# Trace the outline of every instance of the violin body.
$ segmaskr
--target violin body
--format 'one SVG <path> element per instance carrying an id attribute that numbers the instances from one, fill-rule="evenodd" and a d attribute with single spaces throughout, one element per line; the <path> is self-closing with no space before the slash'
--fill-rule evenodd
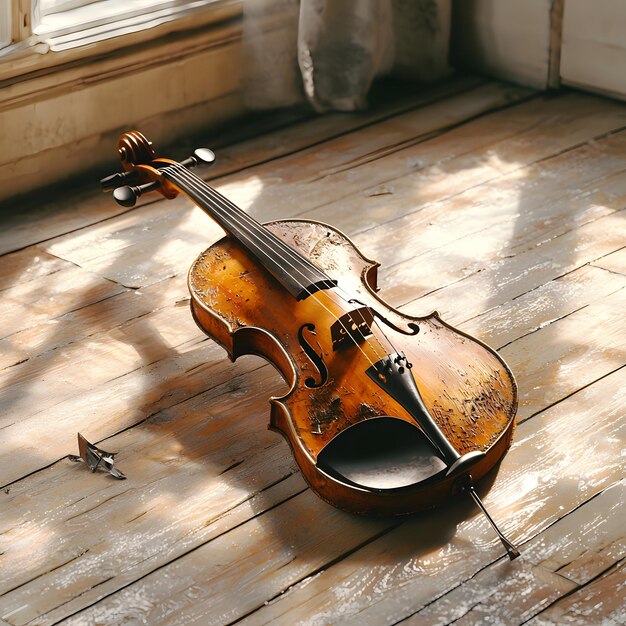
<path id="1" fill-rule="evenodd" d="M 209 165 L 216 159 L 212 151 L 202 147 L 182 162 L 157 157 L 154 147 L 141 133 L 134 131 L 121 135 L 117 149 L 124 170 L 100 180 L 121 206 L 132 207 L 140 195 L 154 190 L 170 200 L 183 192 L 227 233 L 201 254 L 191 267 L 188 279 L 193 317 L 203 331 L 223 346 L 232 360 L 244 354 L 257 354 L 272 363 L 283 376 L 290 390 L 281 397 L 271 397 L 270 427 L 284 435 L 308 484 L 325 501 L 349 512 L 372 515 L 402 515 L 429 508 L 460 492 L 468 494 L 487 517 L 511 559 L 517 558 L 519 551 L 497 528 L 473 486 L 502 458 L 511 443 L 518 395 L 512 372 L 494 350 L 443 322 L 436 313 L 418 319 L 393 309 L 377 296 L 377 263 L 365 257 L 346 236 L 328 225 L 309 221 L 277 221 L 262 225 L 189 170 L 201 164 Z"/>
<path id="2" fill-rule="evenodd" d="M 326 290 L 298 301 L 235 240 L 226 235 L 201 254 L 190 269 L 188 280 L 193 316 L 202 330 L 224 347 L 232 360 L 244 354 L 258 354 L 278 368 L 290 388 L 284 396 L 271 398 L 270 428 L 281 433 L 290 445 L 303 476 L 319 497 L 344 510 L 358 514 L 391 515 L 407 514 L 437 505 L 457 490 L 456 475 L 448 475 L 446 467 L 403 404 L 381 390 L 366 373 L 380 353 L 364 342 L 359 346 L 338 346 L 328 330 L 352 307 Z M 401 346 L 426 408 L 452 446 L 462 455 L 478 449 L 484 453 L 471 467 L 472 479 L 479 480 L 503 457 L 511 442 L 518 396 L 513 376 L 503 360 L 486 345 L 444 323 L 436 313 L 421 318 L 409 317 L 391 308 L 377 296 L 377 263 L 366 258 L 345 235 L 325 224 L 307 221 L 276 221 L 264 227 L 337 280 L 343 291 L 351 295 L 356 307 L 377 311 L 380 340 Z"/>

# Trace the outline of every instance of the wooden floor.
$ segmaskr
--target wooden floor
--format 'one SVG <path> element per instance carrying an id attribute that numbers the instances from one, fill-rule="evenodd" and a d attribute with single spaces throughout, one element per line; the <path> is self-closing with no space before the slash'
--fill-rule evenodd
<path id="1" fill-rule="evenodd" d="M 425 91 L 378 104 L 367 113 L 286 120 L 223 146 L 208 176 L 219 189 L 260 220 L 297 216 L 330 222 L 352 237 L 365 254 L 380 261 L 382 294 L 391 304 L 418 316 L 437 309 L 443 318 L 498 348 L 516 375 L 520 390 L 519 423 L 510 453 L 483 487 L 486 503 L 511 538 L 521 545 L 522 557 L 510 563 L 484 519 L 466 499 L 404 521 L 357 518 L 329 507 L 307 489 L 282 438 L 267 430 L 268 396 L 285 388 L 275 371 L 259 358 L 247 357 L 234 364 L 197 329 L 189 313 L 185 279 L 188 266 L 218 230 L 188 200 L 149 200 L 134 210 L 123 209 L 98 190 L 97 181 L 37 204 L 17 202 L 1 217 L 0 490 L 0 624 L 374 624 L 625 624 L 623 432 L 626 385 L 626 222 L 626 105 L 574 91 L 548 95 L 482 79 L 456 78 Z M 106 449 L 119 451 L 118 466 L 129 478 L 122 482 L 69 461 L 79 432 Z"/>

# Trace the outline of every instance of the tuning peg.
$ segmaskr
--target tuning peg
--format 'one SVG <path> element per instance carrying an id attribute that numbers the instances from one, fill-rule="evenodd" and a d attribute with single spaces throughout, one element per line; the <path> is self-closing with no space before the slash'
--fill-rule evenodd
<path id="1" fill-rule="evenodd" d="M 127 185 L 131 183 L 135 177 L 135 172 L 129 171 L 125 172 L 116 173 L 112 175 L 106 177 L 100 180 L 100 183 L 103 191 L 111 191 L 123 185 Z"/>
<path id="2" fill-rule="evenodd" d="M 216 161 L 216 157 L 213 151 L 207 148 L 199 148 L 194 151 L 192 156 L 188 158 L 181 162 L 181 166 L 182 165 L 188 168 L 192 168 L 199 165 L 204 165 L 206 166 L 211 165 Z"/>
<path id="3" fill-rule="evenodd" d="M 113 196 L 117 203 L 125 207 L 133 207 L 136 203 L 137 199 L 144 193 L 158 188 L 159 184 L 157 180 L 152 182 L 137 186 L 122 186 L 114 190 Z"/>

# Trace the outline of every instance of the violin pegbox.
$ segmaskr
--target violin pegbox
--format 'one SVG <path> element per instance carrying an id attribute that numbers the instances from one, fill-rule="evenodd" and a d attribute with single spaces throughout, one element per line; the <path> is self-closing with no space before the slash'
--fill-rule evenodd
<path id="1" fill-rule="evenodd" d="M 138 131 L 131 131 L 121 135 L 118 144 L 118 152 L 124 171 L 107 177 L 100 181 L 103 191 L 113 191 L 113 196 L 117 203 L 125 207 L 133 207 L 140 196 L 149 191 L 157 191 L 168 199 L 172 199 L 178 195 L 178 190 L 161 175 L 160 168 L 177 162 L 167 159 L 157 158 L 157 154 L 152 142 Z M 193 155 L 179 164 L 185 167 L 191 168 L 201 164 L 210 165 L 216 160 L 213 152 L 206 148 L 200 148 L 195 150 Z"/>
<path id="2" fill-rule="evenodd" d="M 178 194 L 170 185 L 165 185 L 169 189 L 167 194 L 163 192 L 162 177 L 158 170 L 152 166 L 157 156 L 152 143 L 144 135 L 137 131 L 131 131 L 121 135 L 118 142 L 118 153 L 124 171 L 104 178 L 100 181 L 103 191 L 113 191 L 113 196 L 117 203 L 125 207 L 131 207 L 135 205 L 138 198 L 147 191 L 157 190 L 170 199 Z"/>

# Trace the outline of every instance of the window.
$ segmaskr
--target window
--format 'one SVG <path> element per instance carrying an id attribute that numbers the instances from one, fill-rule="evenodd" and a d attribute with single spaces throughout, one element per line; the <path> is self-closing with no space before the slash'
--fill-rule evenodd
<path id="1" fill-rule="evenodd" d="M 131 0 L 98 0 L 94 2 L 87 0 L 41 0 L 41 18 L 34 30 L 35 34 L 47 40 L 51 50 L 56 51 L 97 42 L 102 40 L 151 28 L 206 9 L 208 5 L 215 4 L 220 0 Z"/>
<path id="2" fill-rule="evenodd" d="M 45 44 L 38 49 L 58 52 L 96 43 L 100 41 L 151 29 L 186 17 L 189 22 L 188 27 L 199 26 L 212 19 L 196 19 L 219 8 L 231 9 L 241 3 L 234 0 L 0 0 L 0 48 L 4 47 L 4 56 L 15 50 L 23 50 L 38 44 Z M 223 11 L 215 11 L 219 20 L 224 18 Z"/>

